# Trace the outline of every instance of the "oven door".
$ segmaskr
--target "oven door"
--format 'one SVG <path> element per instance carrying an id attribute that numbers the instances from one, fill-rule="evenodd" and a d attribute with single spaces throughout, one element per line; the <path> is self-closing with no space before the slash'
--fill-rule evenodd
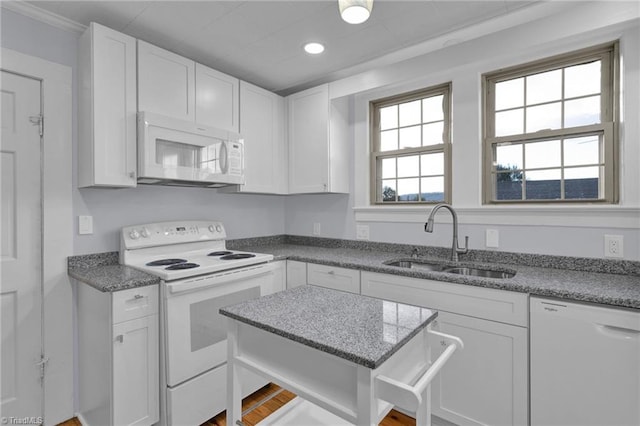
<path id="1" fill-rule="evenodd" d="M 268 263 L 214 274 L 166 283 L 164 287 L 164 300 L 165 310 L 164 315 L 166 339 L 166 374 L 168 386 L 172 387 L 226 362 L 227 354 L 227 323 L 226 318 L 219 314 L 220 308 L 265 295 L 274 291 L 274 265 Z"/>

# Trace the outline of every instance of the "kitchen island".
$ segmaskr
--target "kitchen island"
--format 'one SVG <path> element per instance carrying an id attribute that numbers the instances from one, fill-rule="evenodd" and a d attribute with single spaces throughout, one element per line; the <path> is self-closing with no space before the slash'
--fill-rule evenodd
<path id="1" fill-rule="evenodd" d="M 430 381 L 454 352 L 462 343 L 459 339 L 434 331 L 431 326 L 438 313 L 429 309 L 318 287 L 304 286 L 223 308 L 219 312 L 228 317 L 228 424 L 235 424 L 241 418 L 238 368 L 249 369 L 290 390 L 318 407 L 329 416 L 337 416 L 351 424 L 376 425 L 395 405 L 416 413 L 417 425 L 430 424 Z M 430 345 L 435 338 L 449 347 L 433 362 L 430 358 Z"/>

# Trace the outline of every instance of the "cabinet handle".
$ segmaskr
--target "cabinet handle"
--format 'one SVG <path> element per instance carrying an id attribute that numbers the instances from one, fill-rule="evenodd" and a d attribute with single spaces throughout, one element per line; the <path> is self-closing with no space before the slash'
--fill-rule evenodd
<path id="1" fill-rule="evenodd" d="M 129 176 L 131 179 L 135 179 L 136 175 L 135 171 L 131 171 L 130 173 L 129 171 Z"/>
<path id="2" fill-rule="evenodd" d="M 333 275 L 336 273 L 332 270 L 331 270 L 329 271 L 328 272 L 329 275 Z"/>
<path id="3" fill-rule="evenodd" d="M 116 336 L 116 337 L 115 341 L 118 342 L 123 343 L 124 337 L 125 336 L 121 334 L 121 335 Z"/>

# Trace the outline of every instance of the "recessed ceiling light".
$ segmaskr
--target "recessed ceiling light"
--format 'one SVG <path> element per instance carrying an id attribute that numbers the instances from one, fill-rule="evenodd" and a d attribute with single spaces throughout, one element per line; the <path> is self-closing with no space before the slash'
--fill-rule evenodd
<path id="1" fill-rule="evenodd" d="M 359 24 L 367 21 L 371 13 L 373 2 L 373 0 L 338 0 L 340 13 L 343 20 L 350 24 Z"/>
<path id="2" fill-rule="evenodd" d="M 315 55 L 318 54 L 322 53 L 325 49 L 325 48 L 322 44 L 315 42 L 311 42 L 306 44 L 305 43 L 304 49 L 307 53 Z"/>

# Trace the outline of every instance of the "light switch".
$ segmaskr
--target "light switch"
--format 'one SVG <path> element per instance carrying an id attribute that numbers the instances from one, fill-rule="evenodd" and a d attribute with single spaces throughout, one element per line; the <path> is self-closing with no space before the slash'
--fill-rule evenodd
<path id="1" fill-rule="evenodd" d="M 78 216 L 78 232 L 80 235 L 93 234 L 93 220 L 92 216 Z"/>

